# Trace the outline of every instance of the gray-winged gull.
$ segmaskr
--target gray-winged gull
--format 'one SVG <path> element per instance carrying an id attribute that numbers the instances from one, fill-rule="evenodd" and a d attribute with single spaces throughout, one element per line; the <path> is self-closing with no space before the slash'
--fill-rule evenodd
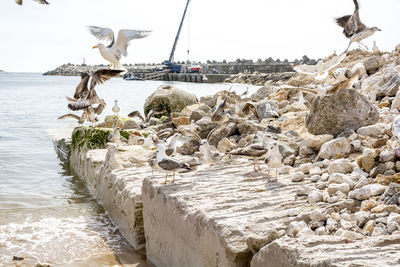
<path id="1" fill-rule="evenodd" d="M 110 28 L 106 28 L 94 26 L 88 26 L 89 31 L 99 40 L 109 40 L 110 44 L 107 46 L 101 43 L 97 44 L 92 48 L 98 48 L 102 57 L 106 60 L 110 62 L 114 69 L 126 70 L 120 62 L 121 56 L 127 56 L 127 49 L 130 41 L 134 39 L 139 39 L 147 37 L 151 31 L 141 30 L 133 30 L 125 29 L 119 31 L 117 39 L 115 41 L 114 32 Z"/>
<path id="2" fill-rule="evenodd" d="M 164 144 L 158 144 L 157 147 L 157 158 L 156 156 L 157 161 L 157 165 L 166 172 L 165 180 L 164 184 L 168 183 L 167 182 L 167 179 L 168 173 L 173 173 L 173 177 L 172 182 L 173 184 L 175 181 L 175 172 L 181 169 L 190 170 L 192 170 L 189 165 L 178 160 L 167 156 L 165 152 L 165 148 Z"/>
<path id="3" fill-rule="evenodd" d="M 113 113 L 114 111 L 114 115 L 118 115 L 118 114 L 120 111 L 120 107 L 118 105 L 118 100 L 114 100 L 114 106 L 112 108 Z"/>

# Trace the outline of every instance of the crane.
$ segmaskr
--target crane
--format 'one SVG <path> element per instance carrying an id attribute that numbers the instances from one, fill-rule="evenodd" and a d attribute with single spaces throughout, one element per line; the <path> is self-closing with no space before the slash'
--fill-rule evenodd
<path id="1" fill-rule="evenodd" d="M 183 24 L 186 14 L 190 1 L 191 0 L 188 0 L 183 14 L 179 28 L 171 51 L 170 54 L 169 60 L 163 62 L 163 64 L 167 65 L 167 67 L 171 72 L 175 72 L 178 73 L 181 71 L 182 65 L 176 64 L 174 64 L 174 55 L 175 51 L 179 38 Z"/>

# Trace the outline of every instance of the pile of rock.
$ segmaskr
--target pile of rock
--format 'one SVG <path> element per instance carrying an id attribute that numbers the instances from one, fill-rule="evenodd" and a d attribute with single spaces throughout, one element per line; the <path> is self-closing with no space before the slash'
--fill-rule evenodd
<path id="1" fill-rule="evenodd" d="M 253 85 L 263 86 L 267 83 L 273 83 L 286 81 L 293 77 L 295 74 L 295 72 L 272 73 L 263 73 L 255 72 L 251 74 L 247 74 L 241 73 L 233 75 L 224 81 L 227 83 L 250 84 Z"/>

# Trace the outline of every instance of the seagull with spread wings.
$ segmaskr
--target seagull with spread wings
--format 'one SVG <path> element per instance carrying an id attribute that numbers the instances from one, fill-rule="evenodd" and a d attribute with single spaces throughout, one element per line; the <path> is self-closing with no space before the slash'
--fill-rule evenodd
<path id="1" fill-rule="evenodd" d="M 39 3 L 40 4 L 49 5 L 49 3 L 45 0 L 34 0 L 34 1 Z M 23 4 L 23 0 L 15 0 L 15 1 L 18 5 L 22 5 Z"/>
<path id="2" fill-rule="evenodd" d="M 151 31 L 141 30 L 133 30 L 125 29 L 119 31 L 117 39 L 115 41 L 114 32 L 110 28 L 106 28 L 94 26 L 88 26 L 89 31 L 99 40 L 109 40 L 110 44 L 107 46 L 101 43 L 98 44 L 92 47 L 94 48 L 98 48 L 102 57 L 111 63 L 111 67 L 115 69 L 126 70 L 120 62 L 121 56 L 127 56 L 127 49 L 130 41 L 134 39 L 141 39 L 147 37 Z"/>
<path id="3" fill-rule="evenodd" d="M 336 23 L 343 28 L 343 33 L 347 38 L 351 38 L 349 44 L 346 50 L 347 51 L 352 43 L 356 41 L 359 45 L 362 45 L 368 50 L 367 46 L 361 43 L 362 40 L 367 38 L 374 34 L 377 31 L 381 31 L 379 28 L 375 27 L 370 28 L 361 22 L 359 14 L 359 5 L 357 0 L 353 0 L 355 7 L 354 13 L 351 15 L 347 15 L 336 19 Z"/>
<path id="4" fill-rule="evenodd" d="M 90 106 L 98 104 L 99 106 L 95 108 L 95 113 L 99 115 L 103 111 L 106 104 L 103 99 L 99 98 L 95 89 L 95 85 L 101 84 L 114 77 L 119 76 L 122 70 L 110 70 L 102 69 L 97 71 L 92 75 L 85 73 L 81 73 L 81 80 L 76 89 L 73 98 L 66 97 L 69 102 L 72 102 L 68 106 L 68 108 L 74 111 L 84 109 Z M 88 89 L 89 80 L 90 80 L 90 85 Z"/>

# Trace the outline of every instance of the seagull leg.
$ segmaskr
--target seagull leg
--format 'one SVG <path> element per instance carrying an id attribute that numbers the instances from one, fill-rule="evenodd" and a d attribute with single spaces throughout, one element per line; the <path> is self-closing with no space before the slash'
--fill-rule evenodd
<path id="1" fill-rule="evenodd" d="M 370 50 L 368 48 L 368 46 L 367 46 L 360 41 L 359 44 L 360 45 L 365 46 L 363 47 L 367 50 L 366 51 Z"/>
<path id="2" fill-rule="evenodd" d="M 172 183 L 176 182 L 175 181 L 175 172 L 173 172 L 173 176 Z"/>
<path id="3" fill-rule="evenodd" d="M 165 175 L 165 180 L 164 184 L 167 184 L 167 171 Z"/>

